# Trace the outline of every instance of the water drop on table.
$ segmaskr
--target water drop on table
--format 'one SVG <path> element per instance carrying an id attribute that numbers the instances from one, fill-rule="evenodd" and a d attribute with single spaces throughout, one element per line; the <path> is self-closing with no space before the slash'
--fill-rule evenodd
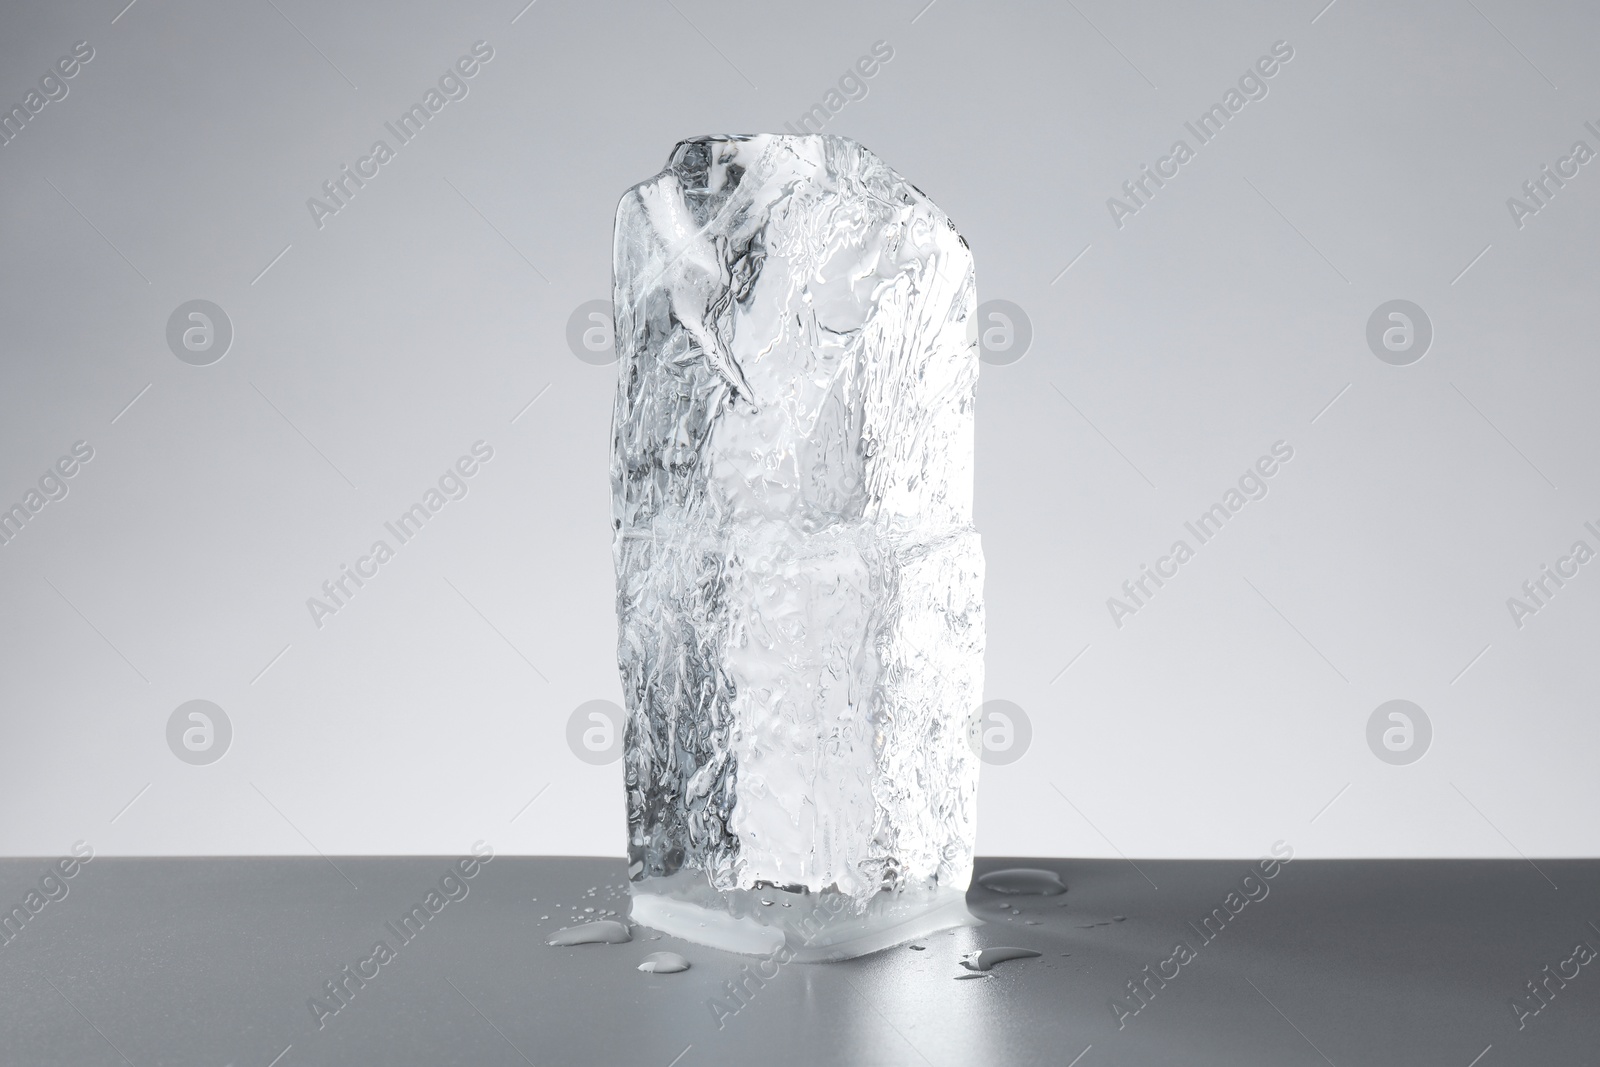
<path id="1" fill-rule="evenodd" d="M 638 967 L 639 971 L 651 973 L 675 973 L 686 971 L 690 966 L 689 962 L 682 956 L 676 953 L 664 951 L 650 953 Z"/>
<path id="2" fill-rule="evenodd" d="M 614 920 L 599 920 L 560 930 L 547 941 L 548 946 L 572 946 L 590 944 L 619 944 L 631 941 L 631 934 L 626 926 Z"/>
<path id="3" fill-rule="evenodd" d="M 999 963 L 1011 960 L 1040 957 L 1042 953 L 1029 949 L 1005 946 L 997 946 L 963 954 L 960 960 L 961 965 L 972 971 L 986 972 Z"/>
<path id="4" fill-rule="evenodd" d="M 1017 895 L 1059 895 L 1067 892 L 1067 887 L 1055 872 L 1036 868 L 1009 868 L 988 873 L 979 877 L 978 881 L 981 886 L 995 892 Z"/>

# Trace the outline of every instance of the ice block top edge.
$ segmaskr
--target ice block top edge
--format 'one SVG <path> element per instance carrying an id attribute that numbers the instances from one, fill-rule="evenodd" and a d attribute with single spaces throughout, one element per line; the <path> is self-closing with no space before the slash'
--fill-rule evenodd
<path id="1" fill-rule="evenodd" d="M 616 211 L 613 302 L 620 377 L 612 430 L 615 535 L 679 539 L 775 519 L 807 534 L 834 528 L 867 528 L 887 537 L 935 540 L 971 528 L 973 395 L 978 369 L 972 252 L 951 221 L 931 200 L 856 141 L 835 135 L 750 134 L 697 136 L 676 143 L 663 170 L 626 191 Z"/>

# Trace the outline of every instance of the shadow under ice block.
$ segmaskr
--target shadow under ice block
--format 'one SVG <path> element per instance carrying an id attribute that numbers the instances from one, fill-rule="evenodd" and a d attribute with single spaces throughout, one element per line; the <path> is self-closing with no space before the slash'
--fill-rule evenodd
<path id="1" fill-rule="evenodd" d="M 953 224 L 928 198 L 860 145 L 840 136 L 702 136 L 676 145 L 665 170 L 626 192 L 616 212 L 613 309 L 620 370 L 613 429 L 612 475 L 620 669 L 627 706 L 625 765 L 633 921 L 714 947 L 805 960 L 845 959 L 968 920 L 962 899 L 971 877 L 979 764 L 976 727 L 983 680 L 983 556 L 972 522 L 974 394 L 978 365 L 973 258 Z"/>

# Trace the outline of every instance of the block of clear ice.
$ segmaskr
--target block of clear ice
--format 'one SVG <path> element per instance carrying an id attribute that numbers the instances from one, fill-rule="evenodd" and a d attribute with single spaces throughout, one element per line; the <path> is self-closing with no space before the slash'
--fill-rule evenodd
<path id="1" fill-rule="evenodd" d="M 615 222 L 613 308 L 619 367 L 611 469 L 621 678 L 627 707 L 624 741 L 632 920 L 704 945 L 803 960 L 844 959 L 970 920 L 962 902 L 972 869 L 979 762 L 974 742 L 983 680 L 983 555 L 972 523 L 974 388 L 979 367 L 972 254 L 950 219 L 921 192 L 861 145 L 840 136 L 698 137 L 676 145 L 664 170 L 623 195 Z"/>

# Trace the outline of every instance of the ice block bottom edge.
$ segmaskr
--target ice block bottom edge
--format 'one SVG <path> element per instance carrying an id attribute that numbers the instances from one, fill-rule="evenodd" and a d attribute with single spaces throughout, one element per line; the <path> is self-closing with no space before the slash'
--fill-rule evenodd
<path id="1" fill-rule="evenodd" d="M 966 908 L 964 891 L 948 886 L 906 886 L 898 892 L 878 892 L 858 914 L 849 895 L 832 889 L 792 891 L 778 887 L 721 891 L 710 888 L 701 872 L 686 870 L 669 876 L 648 878 L 632 882 L 630 916 L 632 922 L 680 939 L 735 953 L 785 956 L 792 962 L 833 962 L 868 954 L 947 929 L 979 924 Z"/>

